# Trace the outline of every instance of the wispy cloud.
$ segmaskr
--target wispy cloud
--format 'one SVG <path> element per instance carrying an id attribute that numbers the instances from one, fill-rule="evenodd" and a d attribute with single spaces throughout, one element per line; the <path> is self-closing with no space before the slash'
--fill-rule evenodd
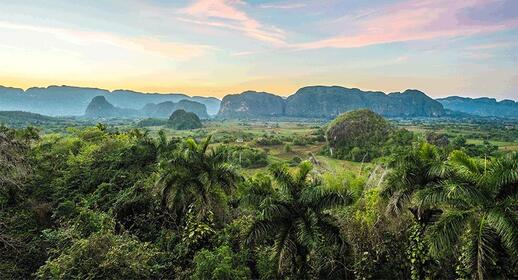
<path id="1" fill-rule="evenodd" d="M 283 3 L 281 4 L 264 4 L 260 5 L 261 8 L 270 9 L 286 9 L 286 10 L 303 8 L 307 6 L 307 4 L 303 3 Z"/>
<path id="2" fill-rule="evenodd" d="M 488 5 L 495 5 L 506 0 L 465 0 L 461 1 L 439 0 L 421 0 L 417 1 L 409 1 L 384 7 L 379 9 L 363 13 L 362 17 L 346 17 L 338 23 L 346 30 L 350 30 L 349 34 L 336 36 L 329 38 L 296 45 L 297 49 L 342 48 L 352 48 L 387 43 L 421 40 L 429 40 L 444 37 L 468 36 L 480 33 L 494 32 L 518 27 L 518 20 L 505 19 L 490 21 L 482 21 L 468 16 L 466 12 L 472 9 L 481 9 Z"/>
<path id="3" fill-rule="evenodd" d="M 466 48 L 468 50 L 489 50 L 502 49 L 514 47 L 518 45 L 518 42 L 490 42 L 492 43 L 487 43 L 483 44 L 473 45 Z"/>
<path id="4" fill-rule="evenodd" d="M 167 41 L 152 37 L 126 37 L 105 32 L 93 31 L 88 31 L 72 29 L 50 27 L 30 25 L 12 23 L 0 21 L 0 29 L 5 29 L 27 31 L 47 34 L 66 42 L 79 45 L 88 45 L 98 43 L 114 46 L 126 49 L 160 55 L 169 58 L 179 60 L 184 60 L 203 55 L 213 48 L 205 45 L 190 44 Z"/>
<path id="5" fill-rule="evenodd" d="M 240 0 L 196 0 L 193 4 L 178 11 L 178 14 L 183 15 L 180 19 L 185 22 L 193 23 L 203 25 L 228 29 L 241 32 L 247 36 L 258 40 L 268 42 L 275 45 L 285 45 L 284 34 L 282 30 L 272 26 L 267 26 L 258 21 L 250 16 L 241 9 L 247 4 Z"/>
<path id="6" fill-rule="evenodd" d="M 501 55 L 502 51 L 510 50 L 518 46 L 518 42 L 510 41 L 494 41 L 496 42 L 485 43 L 468 46 L 461 50 L 462 57 L 475 60 L 486 60 L 494 58 Z"/>

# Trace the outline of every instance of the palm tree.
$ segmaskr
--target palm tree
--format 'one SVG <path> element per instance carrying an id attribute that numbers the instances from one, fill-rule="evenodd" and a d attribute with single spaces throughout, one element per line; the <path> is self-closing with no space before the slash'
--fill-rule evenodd
<path id="1" fill-rule="evenodd" d="M 393 168 L 387 177 L 386 184 L 382 190 L 381 195 L 389 199 L 387 209 L 388 213 L 399 214 L 406 208 L 412 213 L 416 221 L 426 224 L 430 223 L 437 212 L 429 209 L 423 209 L 418 207 L 412 203 L 412 198 L 415 193 L 420 190 L 430 188 L 441 182 L 442 178 L 448 175 L 448 170 L 445 161 L 440 152 L 435 146 L 427 143 L 421 143 L 414 147 L 407 153 L 398 157 L 394 164 Z"/>
<path id="2" fill-rule="evenodd" d="M 486 165 L 485 161 L 471 158 L 462 152 L 456 151 L 450 155 L 449 164 L 453 172 L 447 180 L 433 188 L 421 191 L 416 196 L 421 205 L 441 207 L 444 212 L 436 223 L 430 228 L 428 238 L 430 245 L 431 253 L 437 255 L 444 250 L 452 250 L 456 245 L 460 245 L 464 267 L 468 273 L 481 279 L 494 273 L 495 264 L 499 261 L 497 255 L 506 252 L 509 259 L 515 264 L 510 266 L 515 269 L 518 253 L 518 152 L 499 159 L 493 160 Z"/>
<path id="3" fill-rule="evenodd" d="M 181 222 L 189 207 L 193 207 L 196 212 L 201 216 L 205 215 L 210 211 L 219 214 L 225 207 L 219 207 L 224 202 L 225 194 L 230 194 L 241 177 L 237 172 L 234 166 L 227 162 L 225 155 L 218 150 L 209 149 L 211 137 L 210 136 L 200 143 L 192 139 L 187 139 L 182 147 L 177 150 L 171 157 L 171 159 L 164 159 L 159 165 L 160 170 L 157 184 L 161 189 L 163 207 L 172 209 L 174 217 Z"/>
<path id="4" fill-rule="evenodd" d="M 181 142 L 179 138 L 174 137 L 170 139 L 168 139 L 166 134 L 164 130 L 160 130 L 158 133 L 158 136 L 155 142 L 155 145 L 157 149 L 158 155 L 161 158 L 169 158 L 174 151 L 175 151 L 177 147 Z"/>
<path id="5" fill-rule="evenodd" d="M 318 250 L 318 245 L 326 240 L 337 244 L 344 244 L 335 220 L 328 210 L 341 206 L 349 205 L 353 202 L 352 194 L 345 190 L 336 190 L 322 186 L 318 180 L 309 177 L 313 165 L 306 161 L 300 164 L 296 173 L 291 173 L 285 165 L 273 165 L 269 170 L 276 184 L 272 184 L 270 177 L 260 176 L 248 181 L 247 192 L 243 199 L 243 203 L 257 210 L 257 217 L 250 229 L 247 240 L 251 245 L 268 239 L 273 241 L 277 271 L 279 277 L 286 272 L 290 272 L 298 279 L 304 279 L 308 277 L 308 258 L 310 254 Z"/>
<path id="6" fill-rule="evenodd" d="M 432 266 L 432 260 L 430 259 L 427 247 L 423 239 L 426 229 L 430 225 L 437 219 L 441 212 L 440 210 L 434 207 L 420 207 L 412 201 L 415 195 L 418 191 L 432 188 L 441 182 L 443 178 L 449 174 L 445 160 L 438 149 L 432 145 L 424 142 L 416 145 L 410 151 L 398 157 L 387 177 L 386 183 L 380 195 L 388 199 L 387 210 L 388 214 L 401 215 L 404 209 L 408 209 L 412 215 L 414 222 L 409 231 L 409 247 L 408 256 L 411 262 L 411 269 L 412 279 L 422 279 L 426 277 L 428 267 Z"/>

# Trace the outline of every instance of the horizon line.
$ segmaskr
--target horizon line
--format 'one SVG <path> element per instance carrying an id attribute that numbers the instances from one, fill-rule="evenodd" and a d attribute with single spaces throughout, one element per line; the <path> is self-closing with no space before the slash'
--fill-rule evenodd
<path id="1" fill-rule="evenodd" d="M 297 93 L 298 90 L 308 87 L 339 87 L 347 89 L 356 89 L 368 93 L 382 93 L 386 95 L 394 93 L 402 93 L 409 90 L 413 90 L 420 91 L 433 100 L 437 100 L 452 97 L 457 97 L 471 99 L 493 99 L 498 102 L 505 101 L 513 101 L 518 103 L 518 99 L 516 100 L 507 98 L 499 99 L 489 96 L 483 96 L 475 97 L 456 95 L 449 95 L 442 97 L 433 97 L 424 91 L 413 88 L 406 88 L 405 90 L 399 91 L 386 92 L 381 90 L 366 90 L 356 87 L 350 87 L 339 85 L 324 85 L 320 84 L 303 86 L 298 88 L 295 92 L 287 95 L 283 95 L 271 92 L 265 91 L 248 89 L 237 93 L 228 93 L 219 98 L 220 97 L 201 95 L 192 95 L 182 92 L 162 92 L 140 91 L 132 89 L 126 89 L 122 88 L 110 89 L 88 86 L 67 85 L 65 84 L 60 85 L 56 84 L 49 84 L 45 86 L 16 87 L 0 84 L 0 88 L 20 89 L 25 92 L 31 89 L 47 89 L 51 87 L 64 87 L 84 89 L 94 89 L 106 91 L 110 93 L 113 93 L 117 91 L 127 91 L 139 94 L 149 94 L 151 95 L 155 94 L 166 95 L 184 95 L 191 98 L 197 97 L 208 98 L 213 98 L 221 101 L 225 97 L 229 95 L 238 95 L 247 92 L 267 93 L 284 98 L 291 96 Z"/>

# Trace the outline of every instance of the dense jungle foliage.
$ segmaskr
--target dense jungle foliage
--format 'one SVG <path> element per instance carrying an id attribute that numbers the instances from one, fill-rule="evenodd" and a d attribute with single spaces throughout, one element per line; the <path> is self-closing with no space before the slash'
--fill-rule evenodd
<path id="1" fill-rule="evenodd" d="M 281 133 L 257 135 L 242 132 L 229 135 L 199 131 L 200 137 L 172 137 L 163 131 L 154 134 L 134 128 L 123 129 L 101 124 L 84 128 L 70 128 L 61 133 L 44 133 L 31 127 L 17 129 L 0 126 L 0 279 L 441 279 L 518 279 L 518 153 L 502 152 L 490 143 L 467 143 L 463 136 L 425 135 L 394 127 L 384 137 L 382 146 L 364 148 L 375 152 L 366 166 L 358 164 L 359 168 L 337 172 L 323 166 L 320 155 L 328 152 L 315 149 L 314 143 L 322 143 L 325 129 L 319 126 L 305 136 L 290 137 Z M 298 154 L 290 160 L 269 156 L 276 147 L 289 156 L 300 150 L 312 151 L 305 157 Z M 364 161 L 363 149 L 351 160 Z M 354 146 L 347 154 L 353 156 Z"/>

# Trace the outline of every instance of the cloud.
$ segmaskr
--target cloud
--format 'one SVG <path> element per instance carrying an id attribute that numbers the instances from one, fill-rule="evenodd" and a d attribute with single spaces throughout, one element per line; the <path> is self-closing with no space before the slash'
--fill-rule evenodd
<path id="1" fill-rule="evenodd" d="M 462 57 L 475 60 L 486 60 L 494 58 L 500 55 L 501 52 L 518 46 L 518 43 L 513 41 L 495 41 L 493 42 L 480 44 L 468 46 L 461 50 Z"/>
<path id="2" fill-rule="evenodd" d="M 161 40 L 153 37 L 126 37 L 105 32 L 89 31 L 61 28 L 19 24 L 8 22 L 0 22 L 0 29 L 5 29 L 27 31 L 48 34 L 66 42 L 78 45 L 90 45 L 96 43 L 100 43 L 126 49 L 160 55 L 168 58 L 180 60 L 188 59 L 204 55 L 212 47 L 204 45 L 188 44 Z"/>
<path id="3" fill-rule="evenodd" d="M 428 40 L 445 37 L 468 36 L 476 34 L 494 32 L 518 27 L 518 20 L 506 19 L 490 21 L 486 20 L 480 20 L 471 15 L 466 11 L 481 9 L 489 5 L 499 5 L 506 0 L 464 0 L 460 1 L 442 0 L 419 0 L 417 1 L 409 1 L 384 7 L 373 11 L 365 12 L 362 17 L 345 17 L 338 23 L 343 29 L 352 31 L 347 35 L 339 35 L 326 39 L 295 45 L 296 49 L 347 48 L 353 48 L 388 43 L 421 40 Z"/>
<path id="4" fill-rule="evenodd" d="M 518 42 L 491 42 L 493 43 L 489 43 L 474 45 L 470 46 L 465 49 L 469 50 L 489 50 L 502 49 L 514 47 L 518 45 Z"/>
<path id="5" fill-rule="evenodd" d="M 264 4 L 260 5 L 261 8 L 270 9 L 296 9 L 303 8 L 307 6 L 307 4 L 303 3 L 286 3 L 282 4 Z"/>
<path id="6" fill-rule="evenodd" d="M 249 37 L 276 45 L 283 45 L 285 44 L 283 31 L 272 26 L 266 26 L 248 15 L 247 13 L 238 8 L 246 5 L 246 3 L 240 0 L 196 0 L 193 4 L 178 11 L 178 14 L 183 15 L 179 20 L 186 22 L 209 26 L 223 28 L 238 31 Z"/>

